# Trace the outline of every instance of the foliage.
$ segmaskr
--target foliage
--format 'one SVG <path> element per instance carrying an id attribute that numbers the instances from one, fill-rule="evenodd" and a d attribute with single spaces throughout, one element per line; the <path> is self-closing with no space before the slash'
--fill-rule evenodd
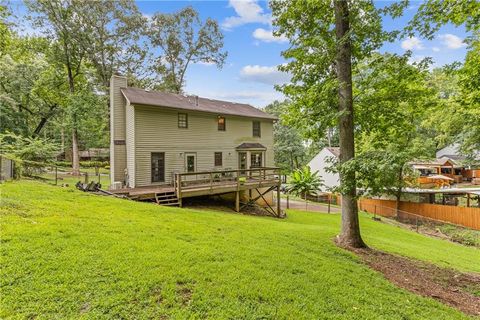
<path id="1" fill-rule="evenodd" d="M 1 318 L 39 316 L 47 318 L 129 318 L 133 313 L 140 318 L 190 318 L 213 319 L 255 317 L 287 319 L 324 318 L 328 314 L 331 318 L 346 319 L 469 319 L 465 315 L 432 299 L 422 297 L 394 286 L 379 273 L 372 270 L 352 254 L 337 247 L 332 241 L 340 222 L 340 215 L 314 214 L 290 210 L 285 221 L 204 210 L 169 208 L 145 203 L 88 195 L 72 189 L 50 186 L 29 181 L 3 184 L 0 216 L 2 228 L 2 274 L 0 278 Z M 360 218 L 367 242 L 377 249 L 465 271 L 480 272 L 480 265 L 472 262 L 480 260 L 480 251 L 373 221 L 363 214 Z M 271 269 L 258 266 L 276 266 Z M 352 274 L 356 280 L 352 286 Z"/>
<path id="2" fill-rule="evenodd" d="M 414 179 L 408 179 L 413 173 L 409 168 L 408 163 L 414 160 L 434 158 L 435 146 L 429 129 L 424 126 L 423 121 L 437 105 L 437 91 L 428 86 L 429 75 L 428 68 L 428 60 L 413 64 L 409 63 L 410 53 L 402 56 L 387 54 L 374 54 L 370 59 L 358 64 L 355 74 L 354 91 L 356 98 L 355 110 L 357 122 L 356 135 L 357 156 L 352 165 L 358 179 L 357 187 L 375 195 L 385 193 L 400 196 L 402 188 L 406 187 Z"/>
<path id="3" fill-rule="evenodd" d="M 294 170 L 303 166 L 306 161 L 306 148 L 301 135 L 298 130 L 294 127 L 289 126 L 284 123 L 283 118 L 285 114 L 285 109 L 288 108 L 288 101 L 282 102 L 275 101 L 265 107 L 264 111 L 279 118 L 277 122 L 274 123 L 274 144 L 275 162 L 276 166 L 280 167 L 284 173 L 290 173 Z"/>
<path id="4" fill-rule="evenodd" d="M 458 95 L 455 99 L 448 101 L 446 105 L 451 116 L 446 121 L 445 129 L 441 134 L 448 135 L 461 144 L 461 151 L 471 158 L 477 157 L 480 149 L 480 88 L 479 84 L 480 66 L 480 2 L 473 0 L 455 1 L 451 0 L 445 1 L 428 0 L 421 4 L 417 12 L 405 31 L 411 36 L 416 30 L 423 36 L 432 39 L 441 26 L 451 23 L 457 26 L 465 25 L 466 29 L 472 33 L 470 37 L 465 40 L 470 46 L 463 66 L 459 68 L 455 76 L 458 81 Z"/>
<path id="5" fill-rule="evenodd" d="M 181 93 L 184 86 L 184 79 L 188 66 L 192 63 L 200 63 L 213 64 L 220 68 L 223 66 L 227 53 L 222 51 L 223 45 L 223 36 L 217 22 L 209 18 L 202 24 L 200 21 L 198 13 L 191 7 L 186 7 L 173 14 L 156 13 L 153 17 L 149 30 L 148 35 L 153 46 L 157 47 L 161 50 L 157 58 L 156 56 L 154 69 L 156 73 L 162 77 L 159 87 L 164 90 L 176 93 Z"/>
<path id="6" fill-rule="evenodd" d="M 17 172 L 17 174 L 22 174 L 30 176 L 39 165 L 43 163 L 52 161 L 58 152 L 59 146 L 51 141 L 37 137 L 32 138 L 14 134 L 15 133 L 5 133 L 0 135 L 0 142 L 1 148 L 0 153 L 6 155 L 6 157 L 16 161 L 17 165 L 17 170 L 21 170 L 24 172 Z"/>
<path id="7" fill-rule="evenodd" d="M 460 243 L 464 245 L 478 247 L 480 248 L 480 231 L 468 229 L 453 225 L 443 224 L 437 227 L 442 233 L 446 235 L 454 241 Z"/>
<path id="8" fill-rule="evenodd" d="M 315 194 L 324 186 L 322 178 L 318 175 L 318 171 L 312 172 L 309 166 L 304 166 L 303 168 L 294 170 L 290 177 L 288 186 L 287 187 L 287 192 L 297 196 L 304 197 L 307 206 L 307 195 Z"/>
<path id="9" fill-rule="evenodd" d="M 101 168 L 105 168 L 108 166 L 110 162 L 108 161 L 80 161 L 80 167 L 85 168 L 93 168 L 97 167 Z M 55 164 L 56 166 L 63 167 L 71 167 L 72 165 L 72 163 L 67 161 L 56 161 Z"/>

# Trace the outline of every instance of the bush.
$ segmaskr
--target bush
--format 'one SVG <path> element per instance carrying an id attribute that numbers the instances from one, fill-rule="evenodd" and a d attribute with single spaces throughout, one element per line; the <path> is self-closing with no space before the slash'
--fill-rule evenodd
<path id="1" fill-rule="evenodd" d="M 92 168 L 96 167 L 103 168 L 107 168 L 107 166 L 109 170 L 109 161 L 80 161 L 80 167 L 83 168 Z M 68 167 L 72 167 L 72 162 L 66 161 L 58 161 L 54 163 L 56 166 L 68 168 Z"/>

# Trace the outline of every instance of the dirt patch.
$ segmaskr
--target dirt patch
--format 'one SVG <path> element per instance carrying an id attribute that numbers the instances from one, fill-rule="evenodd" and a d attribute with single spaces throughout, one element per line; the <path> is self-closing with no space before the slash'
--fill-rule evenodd
<path id="1" fill-rule="evenodd" d="M 429 263 L 417 261 L 371 249 L 358 249 L 346 248 L 361 257 L 371 268 L 382 273 L 389 280 L 400 287 L 422 296 L 433 298 L 453 307 L 458 309 L 466 314 L 480 316 L 480 274 L 463 273 L 450 269 L 442 268 Z"/>
<path id="2" fill-rule="evenodd" d="M 177 297 L 179 297 L 181 303 L 184 307 L 189 305 L 191 301 L 193 293 L 193 290 L 186 285 L 188 284 L 181 282 L 177 282 L 177 287 L 176 289 Z"/>

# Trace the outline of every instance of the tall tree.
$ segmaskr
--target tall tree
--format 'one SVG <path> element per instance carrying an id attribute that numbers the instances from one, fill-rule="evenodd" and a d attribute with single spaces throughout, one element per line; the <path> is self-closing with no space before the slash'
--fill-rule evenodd
<path id="1" fill-rule="evenodd" d="M 282 53 L 290 62 L 280 68 L 292 74 L 292 83 L 282 87 L 283 92 L 290 98 L 304 116 L 308 116 L 313 113 L 319 130 L 325 133 L 327 128 L 337 125 L 340 139 L 340 189 L 342 196 L 342 227 L 337 241 L 341 244 L 356 247 L 365 247 L 360 234 L 356 196 L 355 171 L 349 170 L 349 163 L 354 157 L 354 115 L 352 89 L 352 64 L 370 55 L 382 45 L 384 41 L 393 39 L 398 32 L 387 32 L 382 29 L 382 15 L 390 14 L 395 17 L 401 14 L 406 2 L 395 3 L 383 8 L 376 8 L 373 1 L 348 1 L 342 0 L 326 1 L 289 1 L 275 0 L 270 3 L 274 18 L 274 23 L 278 28 L 276 35 L 290 38 L 291 47 Z"/>
<path id="2" fill-rule="evenodd" d="M 432 132 L 425 127 L 425 120 L 432 111 L 436 109 L 439 100 L 436 88 L 429 86 L 429 59 L 413 64 L 408 63 L 412 54 L 408 53 L 402 56 L 387 54 L 375 54 L 370 58 L 357 65 L 354 75 L 355 80 L 354 93 L 356 97 L 355 111 L 357 118 L 356 125 L 356 147 L 357 155 L 355 161 L 359 188 L 374 195 L 385 194 L 395 195 L 398 205 L 404 188 L 412 183 L 413 172 L 409 169 L 409 161 L 433 157 L 435 149 Z"/>
<path id="3" fill-rule="evenodd" d="M 99 81 L 98 82 L 104 91 L 109 86 L 109 82 L 112 75 L 117 72 L 128 76 L 139 77 L 146 76 L 145 60 L 147 55 L 146 42 L 142 37 L 146 33 L 147 20 L 141 13 L 133 0 L 104 0 L 100 1 L 86 1 L 79 8 L 78 14 L 81 22 L 85 28 L 85 32 L 89 35 L 81 44 L 86 53 L 89 62 L 94 68 Z"/>
<path id="4" fill-rule="evenodd" d="M 455 136 L 456 141 L 460 143 L 464 153 L 472 157 L 478 156 L 480 148 L 480 85 L 479 86 L 480 67 L 480 2 L 476 0 L 450 1 L 443 1 L 429 0 L 422 3 L 417 12 L 405 30 L 406 34 L 412 35 L 416 32 L 429 39 L 432 39 L 441 26 L 451 23 L 457 26 L 464 25 L 467 31 L 472 33 L 465 41 L 470 47 L 465 60 L 464 66 L 460 68 L 457 74 L 460 94 L 455 100 L 456 106 L 455 110 L 459 116 L 454 118 L 461 118 L 465 121 Z"/>
<path id="5" fill-rule="evenodd" d="M 87 34 L 78 14 L 82 5 L 81 1 L 73 0 L 64 1 L 60 0 L 38 0 L 26 2 L 29 9 L 32 14 L 31 18 L 35 26 L 43 29 L 46 34 L 56 45 L 56 57 L 59 67 L 66 70 L 66 78 L 69 90 L 70 96 L 74 96 L 76 92 L 76 80 L 81 74 L 86 53 L 82 44 L 87 41 L 89 34 Z M 72 152 L 72 169 L 74 175 L 79 175 L 79 151 L 78 128 L 78 119 L 81 116 L 72 109 L 70 113 L 72 125 L 71 130 Z"/>
<path id="6" fill-rule="evenodd" d="M 305 156 L 306 152 L 306 149 L 304 141 L 298 129 L 292 126 L 289 126 L 284 123 L 282 118 L 285 113 L 285 111 L 288 107 L 288 101 L 281 102 L 275 101 L 265 107 L 264 111 L 279 118 L 279 119 L 274 125 L 274 144 L 275 162 L 276 166 L 280 167 L 284 173 L 290 173 L 304 165 L 306 160 Z"/>
<path id="7" fill-rule="evenodd" d="M 156 13 L 153 17 L 151 25 L 149 27 L 149 37 L 152 45 L 160 49 L 160 53 L 156 56 L 154 70 L 161 78 L 159 88 L 175 93 L 181 93 L 184 85 L 186 72 L 191 63 L 196 63 L 213 64 L 220 68 L 222 68 L 227 55 L 223 50 L 223 35 L 216 21 L 209 18 L 202 24 L 198 14 L 192 7 L 187 7 L 175 13 L 171 14 Z"/>
<path id="8" fill-rule="evenodd" d="M 145 53 L 138 45 L 146 21 L 139 12 L 134 3 L 129 0 L 113 1 L 109 0 L 85 2 L 78 0 L 27 0 L 27 6 L 31 13 L 31 19 L 34 23 L 52 42 L 55 47 L 56 61 L 59 69 L 65 70 L 65 75 L 69 95 L 67 109 L 68 122 L 71 129 L 72 167 L 74 175 L 79 173 L 79 131 L 86 114 L 95 114 L 97 110 L 92 110 L 87 108 L 103 108 L 106 114 L 106 105 L 90 104 L 81 106 L 79 102 L 92 102 L 92 93 L 106 90 L 110 77 L 116 68 L 123 66 L 126 72 L 132 72 L 142 66 Z M 102 127 L 107 128 L 107 118 L 103 118 L 105 123 Z M 94 68 L 95 72 L 90 72 L 90 65 Z M 88 87 L 90 91 L 84 91 Z"/>

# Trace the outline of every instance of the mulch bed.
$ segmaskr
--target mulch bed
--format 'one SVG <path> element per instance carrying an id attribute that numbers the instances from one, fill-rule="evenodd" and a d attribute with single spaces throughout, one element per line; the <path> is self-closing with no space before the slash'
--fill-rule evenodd
<path id="1" fill-rule="evenodd" d="M 455 270 L 443 268 L 437 266 L 429 263 L 414 260 L 394 255 L 368 248 L 364 249 L 344 248 L 353 252 L 362 258 L 365 263 L 375 270 L 381 273 L 391 282 L 400 287 L 419 295 L 432 298 L 458 309 L 466 314 L 480 316 L 480 274 L 464 273 Z"/>

